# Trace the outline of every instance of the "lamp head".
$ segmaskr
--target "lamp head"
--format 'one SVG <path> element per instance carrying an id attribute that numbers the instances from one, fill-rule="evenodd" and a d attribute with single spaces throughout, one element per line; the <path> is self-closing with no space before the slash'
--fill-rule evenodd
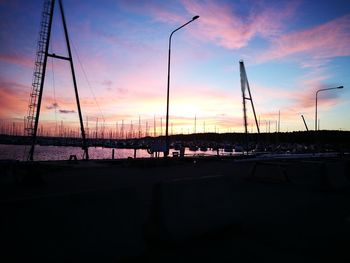
<path id="1" fill-rule="evenodd" d="M 344 86 L 341 86 L 337 87 L 337 89 L 342 89 L 343 87 Z"/>
<path id="2" fill-rule="evenodd" d="M 192 20 L 195 20 L 199 18 L 199 16 L 197 15 L 193 17 Z"/>

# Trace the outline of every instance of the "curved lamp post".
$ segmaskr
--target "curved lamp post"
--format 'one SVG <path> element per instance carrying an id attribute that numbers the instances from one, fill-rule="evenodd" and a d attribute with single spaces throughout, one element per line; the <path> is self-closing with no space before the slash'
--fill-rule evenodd
<path id="1" fill-rule="evenodd" d="M 339 86 L 339 87 L 330 88 L 320 89 L 316 91 L 315 106 L 315 131 L 319 130 L 318 129 L 317 124 L 317 106 L 318 98 L 317 100 L 318 94 L 319 92 L 328 90 L 341 89 L 343 88 L 343 86 Z"/>
<path id="2" fill-rule="evenodd" d="M 199 16 L 194 16 L 191 20 L 179 27 L 172 31 L 169 38 L 169 42 L 168 61 L 168 67 L 167 86 L 167 101 L 166 120 L 166 147 L 165 156 L 168 156 L 169 152 L 169 137 L 168 133 L 169 119 L 169 96 L 170 78 L 170 64 L 171 46 L 171 42 L 172 36 L 175 32 L 184 27 L 195 20 L 199 18 Z"/>

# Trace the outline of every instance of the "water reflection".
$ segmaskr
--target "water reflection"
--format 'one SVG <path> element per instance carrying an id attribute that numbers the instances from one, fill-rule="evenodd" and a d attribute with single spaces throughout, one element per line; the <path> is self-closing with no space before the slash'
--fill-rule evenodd
<path id="1" fill-rule="evenodd" d="M 70 155 L 76 155 L 78 159 L 82 159 L 83 154 L 83 150 L 78 147 L 54 146 L 41 146 L 37 145 L 35 149 L 34 160 L 42 161 L 51 160 L 68 160 Z M 0 145 L 0 159 L 21 160 L 26 160 L 27 154 L 29 150 L 30 146 L 20 145 Z M 91 159 L 112 159 L 112 154 L 113 148 L 94 147 L 90 147 L 89 150 L 89 154 Z M 130 157 L 134 157 L 134 149 L 115 149 L 114 158 L 117 159 L 121 159 Z M 217 155 L 217 151 L 208 150 L 204 151 L 191 151 L 186 147 L 185 154 L 186 156 L 201 155 Z M 149 158 L 152 156 L 145 150 L 140 149 L 136 151 L 136 158 Z M 170 156 L 172 156 L 172 153 L 176 150 L 170 150 Z M 224 153 L 221 149 L 219 153 L 222 156 Z"/>

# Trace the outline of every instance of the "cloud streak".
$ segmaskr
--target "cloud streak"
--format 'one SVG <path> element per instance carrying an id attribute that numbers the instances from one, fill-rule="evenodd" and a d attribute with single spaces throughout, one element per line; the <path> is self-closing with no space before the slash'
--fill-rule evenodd
<path id="1" fill-rule="evenodd" d="M 67 114 L 74 113 L 76 112 L 73 110 L 68 110 L 60 109 L 59 112 L 63 114 Z"/>
<path id="2" fill-rule="evenodd" d="M 51 110 L 51 109 L 55 109 L 59 108 L 59 105 L 57 103 L 53 103 L 51 104 L 47 106 L 46 105 L 46 109 Z"/>
<path id="3" fill-rule="evenodd" d="M 22 66 L 27 67 L 33 68 L 34 66 L 33 58 L 26 56 L 25 55 L 21 56 L 14 54 L 0 54 L 0 61 L 3 62 L 18 65 Z"/>
<path id="4" fill-rule="evenodd" d="M 284 27 L 284 22 L 293 16 L 299 4 L 298 1 L 284 5 L 278 5 L 267 7 L 264 3 L 254 2 L 254 5 L 249 5 L 248 12 L 241 13 L 237 5 L 220 1 L 207 0 L 203 1 L 195 0 L 181 0 L 181 6 L 175 8 L 171 5 L 153 2 L 147 2 L 147 4 L 127 1 L 122 2 L 122 6 L 128 10 L 136 13 L 149 14 L 155 21 L 175 25 L 180 25 L 186 22 L 191 16 L 200 15 L 200 21 L 191 26 L 197 28 L 191 31 L 191 35 L 205 42 L 210 42 L 222 47 L 229 49 L 239 49 L 245 47 L 255 37 L 259 36 L 265 38 L 270 38 L 279 34 Z"/>
<path id="5" fill-rule="evenodd" d="M 346 15 L 321 25 L 304 30 L 283 35 L 273 40 L 270 48 L 257 59 L 261 62 L 289 57 L 293 55 L 302 54 L 307 56 L 303 59 L 305 60 L 312 58 L 314 63 L 307 62 L 303 63 L 306 67 L 314 65 L 319 65 L 320 60 L 326 60 L 330 58 L 342 56 L 350 56 L 350 15 Z"/>
<path id="6" fill-rule="evenodd" d="M 0 118 L 6 118 L 10 117 L 17 118 L 22 118 L 25 114 L 27 107 L 27 99 L 29 94 L 25 92 L 24 88 L 25 86 L 19 83 L 13 82 L 6 82 L 0 81 Z"/>
<path id="7" fill-rule="evenodd" d="M 198 29 L 195 34 L 204 41 L 209 41 L 228 49 L 239 49 L 245 47 L 254 37 L 259 36 L 266 38 L 269 38 L 280 33 L 283 27 L 283 21 L 290 18 L 296 8 L 295 4 L 277 8 L 263 8 L 262 6 L 260 10 L 250 9 L 248 15 L 242 15 L 230 5 L 216 2 L 214 1 L 194 1 L 184 0 L 182 1 L 187 11 L 193 15 L 198 14 L 201 16 L 200 21 L 197 26 Z"/>

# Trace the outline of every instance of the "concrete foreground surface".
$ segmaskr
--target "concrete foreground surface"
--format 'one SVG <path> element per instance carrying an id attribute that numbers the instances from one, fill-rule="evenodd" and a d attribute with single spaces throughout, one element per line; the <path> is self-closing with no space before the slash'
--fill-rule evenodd
<path id="1" fill-rule="evenodd" d="M 274 159 L 238 158 L 195 158 L 143 159 L 40 162 L 36 163 L 4 162 L 0 163 L 1 174 L 0 179 L 0 220 L 1 262 L 20 262 L 27 261 L 64 262 L 84 261 L 95 262 L 190 262 L 202 260 L 215 262 L 350 262 L 350 159 L 346 156 L 321 158 Z"/>

